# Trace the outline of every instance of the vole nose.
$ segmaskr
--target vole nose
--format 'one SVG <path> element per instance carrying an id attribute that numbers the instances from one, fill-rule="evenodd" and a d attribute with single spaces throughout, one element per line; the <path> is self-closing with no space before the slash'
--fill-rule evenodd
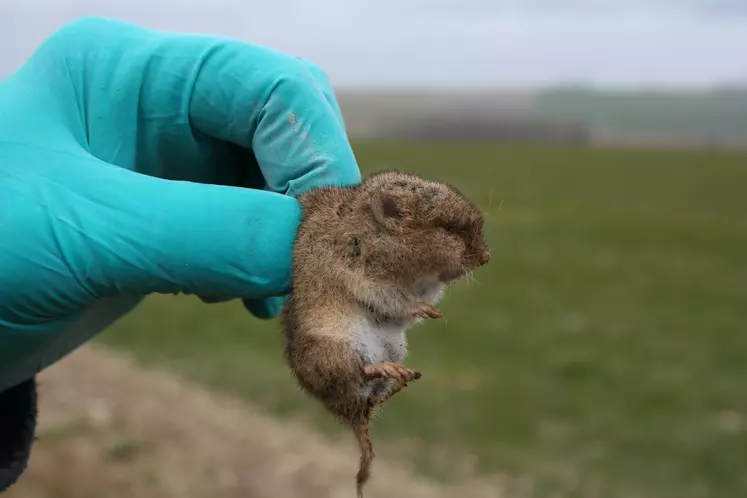
<path id="1" fill-rule="evenodd" d="M 490 261 L 491 257 L 489 252 L 487 251 L 482 251 L 478 256 L 478 262 L 480 266 L 487 264 Z"/>

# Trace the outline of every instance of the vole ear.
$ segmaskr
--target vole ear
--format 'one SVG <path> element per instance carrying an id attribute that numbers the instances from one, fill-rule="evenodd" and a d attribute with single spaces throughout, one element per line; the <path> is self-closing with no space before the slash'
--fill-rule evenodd
<path id="1" fill-rule="evenodd" d="M 369 201 L 369 208 L 376 222 L 382 225 L 386 225 L 388 221 L 398 221 L 402 219 L 402 214 L 394 197 L 386 193 L 380 192 L 372 196 Z"/>

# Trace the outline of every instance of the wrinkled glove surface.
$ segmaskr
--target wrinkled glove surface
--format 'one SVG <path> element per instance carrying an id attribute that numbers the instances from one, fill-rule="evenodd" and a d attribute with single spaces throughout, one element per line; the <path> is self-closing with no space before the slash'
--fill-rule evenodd
<path id="1" fill-rule="evenodd" d="M 290 285 L 291 250 L 301 211 L 296 196 L 315 186 L 358 184 L 360 174 L 335 97 L 323 71 L 306 61 L 259 46 L 212 36 L 164 33 L 113 20 L 87 17 L 64 26 L 47 39 L 20 70 L 0 82 L 0 392 L 28 379 L 91 338 L 129 311 L 148 293 L 195 293 L 208 301 L 241 298 L 252 313 L 265 319 L 276 316 Z"/>

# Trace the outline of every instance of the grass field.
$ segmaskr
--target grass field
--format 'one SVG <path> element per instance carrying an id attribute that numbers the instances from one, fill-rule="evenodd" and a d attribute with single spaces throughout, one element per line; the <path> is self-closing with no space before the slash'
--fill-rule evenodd
<path id="1" fill-rule="evenodd" d="M 492 263 L 474 274 L 478 282 L 459 284 L 441 306 L 449 321 L 424 325 L 411 331 L 411 355 L 407 363 L 424 371 L 425 378 L 391 402 L 374 427 L 374 438 L 398 448 L 424 472 L 444 479 L 461 476 L 463 463 L 472 462 L 477 472 L 502 473 L 536 497 L 572 496 L 686 498 L 747 496 L 747 223 L 747 161 L 745 157 L 688 152 L 539 149 L 488 145 L 430 144 L 418 145 L 355 143 L 362 169 L 398 168 L 453 182 L 488 212 L 487 234 L 494 253 Z M 340 434 L 319 408 L 297 390 L 281 357 L 279 324 L 252 319 L 239 303 L 206 306 L 193 297 L 157 296 L 100 337 L 104 342 L 131 350 L 145 362 L 164 365 L 189 378 L 247 398 L 281 416 L 304 418 L 330 434 Z"/>

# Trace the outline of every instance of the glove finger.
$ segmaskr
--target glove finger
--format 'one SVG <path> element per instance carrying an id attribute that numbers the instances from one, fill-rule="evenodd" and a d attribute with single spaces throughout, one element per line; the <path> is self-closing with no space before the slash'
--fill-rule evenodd
<path id="1" fill-rule="evenodd" d="M 339 106 L 332 97 L 331 87 L 319 67 L 311 70 L 309 64 L 281 53 L 253 45 L 231 41 L 223 41 L 201 59 L 199 73 L 190 87 L 189 119 L 192 126 L 208 136 L 252 150 L 268 190 L 296 197 L 311 188 L 330 185 L 350 185 L 360 183 L 360 171 L 343 126 Z"/>
<path id="2" fill-rule="evenodd" d="M 272 298 L 246 299 L 242 299 L 243 305 L 251 314 L 257 318 L 266 320 L 276 318 L 281 313 L 286 297 L 270 297 Z M 199 295 L 200 300 L 207 304 L 215 304 L 228 302 L 237 298 L 229 296 L 205 296 Z"/>
<path id="3" fill-rule="evenodd" d="M 273 297 L 261 299 L 242 299 L 243 303 L 246 309 L 254 316 L 261 319 L 272 319 L 279 316 L 286 300 L 286 296 L 279 296 L 277 297 Z"/>
<path id="4" fill-rule="evenodd" d="M 324 96 L 344 130 L 345 124 L 341 108 L 327 74 L 317 65 L 301 57 L 296 57 L 300 62 L 306 66 L 311 73 L 318 87 Z M 279 315 L 286 300 L 286 297 L 273 297 L 261 299 L 243 299 L 242 301 L 245 308 L 254 316 L 261 319 L 273 319 Z M 199 296 L 202 301 L 208 304 L 223 303 L 234 299 L 233 297 L 217 296 Z"/>
<path id="5" fill-rule="evenodd" d="M 344 130 L 346 128 L 344 119 L 341 108 L 336 96 L 330 80 L 326 72 L 317 65 L 305 59 L 298 57 L 298 60 L 304 64 L 308 68 L 322 93 Z"/>
<path id="6" fill-rule="evenodd" d="M 56 306 L 46 315 L 57 316 L 75 311 L 100 298 L 117 295 L 146 295 L 154 292 L 198 294 L 213 299 L 231 296 L 255 299 L 284 294 L 290 287 L 291 250 L 300 215 L 300 206 L 295 199 L 265 191 L 165 180 L 107 166 L 99 160 L 49 152 L 45 163 L 21 169 L 3 184 L 16 209 L 21 201 L 25 216 L 0 216 L 8 233 L 24 233 L 12 245 L 6 244 L 6 254 L 18 254 L 7 265 L 4 280 L 10 297 L 35 303 L 37 308 Z M 38 289 L 41 278 L 49 279 L 43 293 Z M 33 230 L 22 231 L 24 224 L 34 226 Z M 17 164 L 26 164 L 22 157 Z"/>
<path id="7" fill-rule="evenodd" d="M 210 304 L 222 303 L 230 301 L 237 298 L 233 296 L 218 296 L 198 295 L 199 299 L 205 303 Z"/>

